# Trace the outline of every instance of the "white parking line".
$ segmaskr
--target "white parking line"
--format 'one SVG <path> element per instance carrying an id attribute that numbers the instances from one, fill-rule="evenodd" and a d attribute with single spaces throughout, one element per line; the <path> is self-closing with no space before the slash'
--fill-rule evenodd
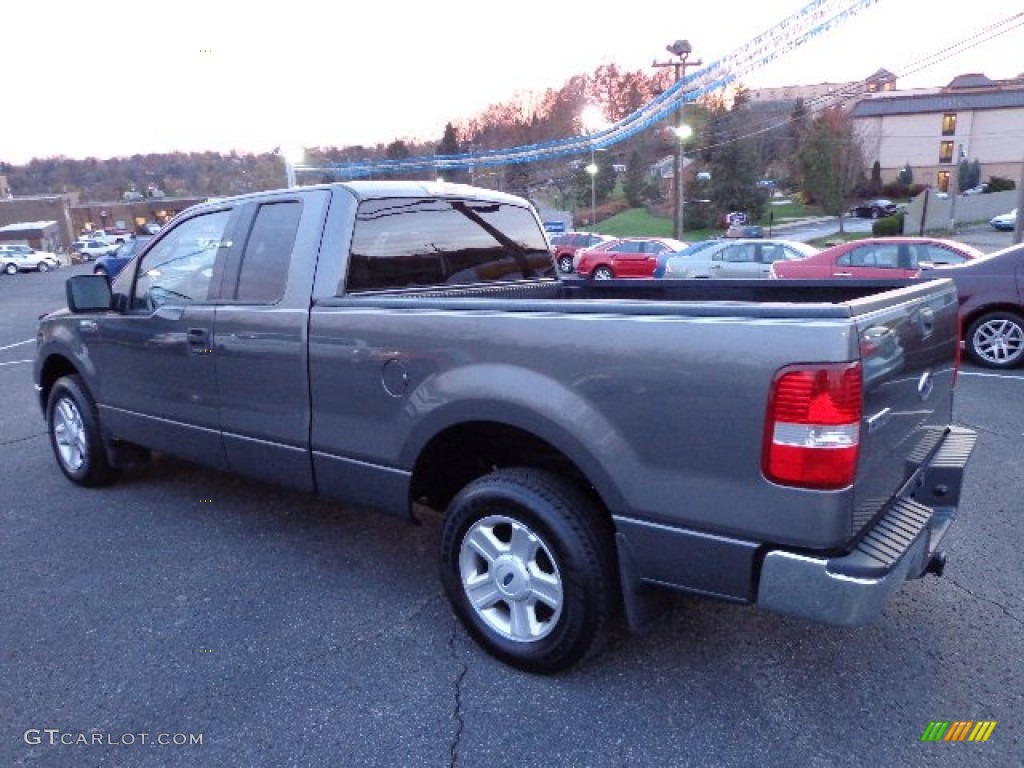
<path id="1" fill-rule="evenodd" d="M 0 347 L 0 351 L 4 351 L 16 347 L 32 343 L 36 340 L 34 339 L 29 339 L 24 341 L 15 343 Z"/>
<path id="2" fill-rule="evenodd" d="M 998 374 L 994 373 L 970 372 L 961 370 L 959 373 L 960 376 L 971 376 L 991 378 L 996 378 L 1012 380 L 1020 380 L 1024 381 L 1024 376 L 1018 375 Z"/>
<path id="3" fill-rule="evenodd" d="M 19 360 L 15 361 L 5 362 L 0 363 L 0 366 L 6 366 L 20 364 L 32 363 L 34 360 Z"/>

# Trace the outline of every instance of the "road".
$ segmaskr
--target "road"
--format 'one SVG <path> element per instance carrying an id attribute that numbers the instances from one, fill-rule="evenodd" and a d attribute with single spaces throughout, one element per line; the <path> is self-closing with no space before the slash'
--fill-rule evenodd
<path id="1" fill-rule="evenodd" d="M 946 575 L 905 584 L 880 622 L 859 630 L 812 625 L 747 608 L 678 597 L 668 618 L 644 637 L 620 633 L 602 655 L 565 675 L 547 679 L 513 671 L 482 654 L 456 623 L 438 587 L 435 520 L 415 526 L 160 457 L 107 489 L 83 490 L 68 484 L 54 464 L 32 388 L 30 365 L 36 316 L 63 304 L 63 279 L 86 266 L 0 279 L 0 463 L 3 467 L 0 540 L 1 766 L 713 766 L 1020 766 L 1024 752 L 1024 570 L 1021 565 L 1024 483 L 1024 373 L 997 376 L 968 367 L 960 378 L 955 417 L 982 435 L 968 471 L 961 518 L 950 537 Z M 932 720 L 994 720 L 999 723 L 984 744 L 922 744 L 919 738 Z M 203 743 L 159 745 L 160 734 Z"/>

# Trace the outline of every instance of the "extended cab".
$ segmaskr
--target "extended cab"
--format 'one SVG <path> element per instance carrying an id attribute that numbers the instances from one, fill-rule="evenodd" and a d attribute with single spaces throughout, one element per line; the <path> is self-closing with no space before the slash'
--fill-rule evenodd
<path id="1" fill-rule="evenodd" d="M 190 208 L 167 225 L 110 286 L 102 276 L 80 275 L 68 280 L 68 307 L 40 320 L 34 377 L 58 466 L 75 484 L 99 486 L 153 450 L 409 518 L 420 505 L 441 511 L 440 577 L 455 612 L 485 650 L 522 669 L 547 673 L 566 668 L 594 648 L 623 606 L 630 626 L 640 629 L 657 616 L 668 588 L 843 626 L 877 618 L 900 582 L 942 569 L 940 542 L 957 514 L 962 477 L 975 434 L 950 425 L 957 356 L 957 293 L 949 280 L 889 286 L 768 281 L 559 281 L 537 212 L 521 198 L 465 186 L 414 182 L 351 182 L 221 199 Z"/>

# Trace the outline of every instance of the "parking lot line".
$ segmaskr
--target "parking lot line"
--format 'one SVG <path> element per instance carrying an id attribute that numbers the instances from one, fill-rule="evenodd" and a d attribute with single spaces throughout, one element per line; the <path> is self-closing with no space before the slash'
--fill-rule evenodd
<path id="1" fill-rule="evenodd" d="M 0 363 L 0 366 L 7 366 L 11 365 L 20 364 L 32 363 L 34 360 L 15 360 L 17 361 L 12 361 Z"/>
<path id="2" fill-rule="evenodd" d="M 4 351 L 10 349 L 27 344 L 33 343 L 36 339 L 29 339 L 24 341 L 19 342 L 0 347 L 0 351 Z"/>
<path id="3" fill-rule="evenodd" d="M 959 373 L 960 376 L 970 376 L 1005 379 L 1012 380 L 1024 380 L 1024 376 L 1020 375 L 1014 375 L 993 373 L 975 372 L 972 371 L 968 372 L 961 370 Z"/>

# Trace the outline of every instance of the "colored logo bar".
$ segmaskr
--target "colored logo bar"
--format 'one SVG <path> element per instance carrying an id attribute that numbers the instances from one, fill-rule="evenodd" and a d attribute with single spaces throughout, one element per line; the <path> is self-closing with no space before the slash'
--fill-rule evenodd
<path id="1" fill-rule="evenodd" d="M 997 721 L 931 721 L 920 738 L 921 742 L 937 742 L 941 741 L 950 742 L 983 742 L 988 740 L 997 725 Z"/>

